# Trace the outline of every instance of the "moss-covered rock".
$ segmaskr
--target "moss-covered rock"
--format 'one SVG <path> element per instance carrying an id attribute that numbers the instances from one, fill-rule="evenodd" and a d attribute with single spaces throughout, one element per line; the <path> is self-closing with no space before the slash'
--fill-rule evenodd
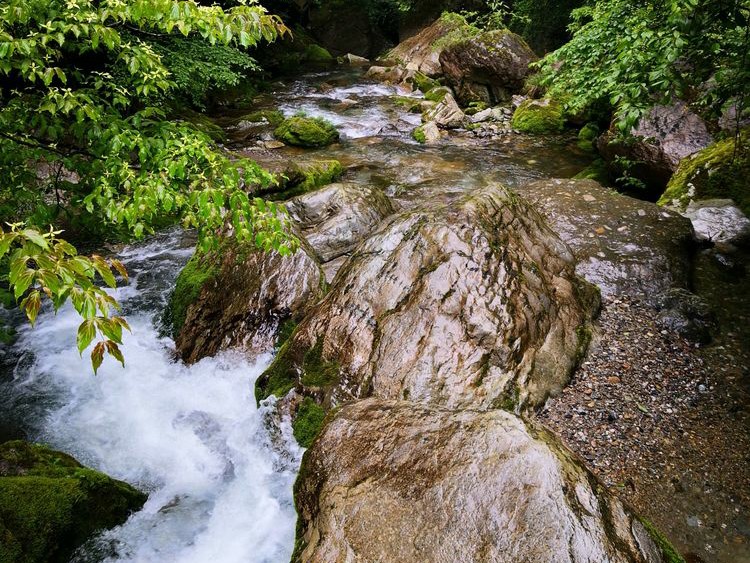
<path id="1" fill-rule="evenodd" d="M 328 50 L 321 46 L 316 44 L 307 45 L 305 52 L 305 59 L 310 62 L 321 63 L 332 63 L 335 59 Z"/>
<path id="2" fill-rule="evenodd" d="M 267 190 L 272 200 L 286 200 L 315 190 L 338 180 L 344 174 L 344 168 L 338 160 L 317 160 L 305 163 L 291 163 L 284 171 L 277 175 L 278 184 L 276 188 Z"/>
<path id="3" fill-rule="evenodd" d="M 584 180 L 588 179 L 596 181 L 603 185 L 608 185 L 610 182 L 610 177 L 608 168 L 605 161 L 601 157 L 592 162 L 589 166 L 574 176 L 573 179 L 580 180 Z"/>
<path id="4" fill-rule="evenodd" d="M 285 119 L 282 111 L 266 109 L 264 110 L 258 110 L 242 116 L 238 121 L 240 122 L 261 123 L 266 122 L 274 127 L 278 127 Z"/>
<path id="5" fill-rule="evenodd" d="M 639 518 L 640 521 L 660 551 L 663 559 L 664 563 L 686 563 L 686 560 L 682 556 L 666 537 L 656 527 L 652 522 L 644 518 Z"/>
<path id="6" fill-rule="evenodd" d="M 141 508 L 147 497 L 126 483 L 112 479 L 104 474 L 84 467 L 69 455 L 19 440 L 0 445 L 0 563 L 34 563 L 67 561 L 74 550 L 99 530 L 110 528 L 125 521 L 130 513 Z"/>
<path id="7" fill-rule="evenodd" d="M 173 293 L 170 298 L 165 317 L 166 323 L 176 338 L 184 324 L 189 307 L 198 299 L 205 284 L 213 280 L 218 271 L 215 259 L 210 256 L 197 252 L 188 262 L 178 276 Z"/>
<path id="8" fill-rule="evenodd" d="M 578 136 L 578 147 L 587 152 L 596 152 L 596 140 L 599 134 L 599 127 L 594 123 L 589 123 L 580 129 Z"/>
<path id="9" fill-rule="evenodd" d="M 540 100 L 526 99 L 514 112 L 511 122 L 513 128 L 526 133 L 536 134 L 560 132 L 563 130 L 565 124 L 562 106 L 557 102 L 548 98 Z"/>
<path id="10" fill-rule="evenodd" d="M 420 127 L 415 128 L 413 132 L 412 131 L 412 136 L 415 140 L 421 144 L 425 144 L 427 141 L 425 132 L 423 126 L 418 126 Z"/>
<path id="11" fill-rule="evenodd" d="M 693 200 L 720 198 L 732 199 L 746 215 L 750 215 L 750 191 L 748 187 L 748 178 L 750 174 L 750 129 L 745 129 L 741 136 L 740 148 L 735 151 L 735 138 L 730 138 L 717 142 L 698 152 L 682 160 L 658 203 L 677 207 L 684 209 Z"/>
<path id="12" fill-rule="evenodd" d="M 309 397 L 305 397 L 298 409 L 292 425 L 294 436 L 300 446 L 307 448 L 310 446 L 322 428 L 326 415 L 325 410 Z"/>
<path id="13" fill-rule="evenodd" d="M 274 134 L 279 140 L 289 145 L 312 148 L 320 147 L 324 147 L 339 141 L 339 134 L 334 125 L 322 118 L 314 118 L 302 116 L 295 116 L 283 121 L 275 131 Z"/>

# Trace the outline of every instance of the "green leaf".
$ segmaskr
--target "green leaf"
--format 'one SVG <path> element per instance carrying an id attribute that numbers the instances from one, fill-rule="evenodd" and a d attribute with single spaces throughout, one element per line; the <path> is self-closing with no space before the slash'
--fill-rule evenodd
<path id="1" fill-rule="evenodd" d="M 39 232 L 35 230 L 31 229 L 24 229 L 21 233 L 24 237 L 38 246 L 45 250 L 47 250 L 49 247 L 48 243 L 44 236 Z"/>
<path id="2" fill-rule="evenodd" d="M 82 322 L 79 326 L 77 334 L 77 347 L 80 354 L 91 344 L 96 335 L 96 326 L 95 319 L 89 319 Z"/>

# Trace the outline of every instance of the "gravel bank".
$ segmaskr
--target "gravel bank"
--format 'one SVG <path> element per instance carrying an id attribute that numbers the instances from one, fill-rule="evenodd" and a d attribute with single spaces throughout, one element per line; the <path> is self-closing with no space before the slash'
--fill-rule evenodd
<path id="1" fill-rule="evenodd" d="M 599 477 L 663 530 L 691 561 L 710 563 L 738 563 L 750 561 L 750 403 L 745 383 L 748 379 L 747 349 L 720 343 L 704 350 L 656 327 L 654 311 L 638 301 L 619 299 L 605 304 L 590 353 L 569 386 L 537 415 L 541 422 L 560 435 L 567 445 L 584 459 Z"/>

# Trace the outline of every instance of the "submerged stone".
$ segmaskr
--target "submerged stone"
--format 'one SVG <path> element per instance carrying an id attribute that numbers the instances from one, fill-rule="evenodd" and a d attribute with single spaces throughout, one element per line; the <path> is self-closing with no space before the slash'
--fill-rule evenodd
<path id="1" fill-rule="evenodd" d="M 560 441 L 547 431 L 505 411 L 448 411 L 407 402 L 368 399 L 344 407 L 334 413 L 304 458 L 295 489 L 295 500 L 299 516 L 293 562 L 369 561 L 471 563 L 481 561 L 504 563 L 675 563 L 684 562 L 667 540 L 609 492 Z"/>
<path id="2" fill-rule="evenodd" d="M 0 445 L 0 561 L 4 563 L 66 563 L 75 549 L 95 533 L 123 523 L 131 513 L 140 509 L 146 501 L 147 496 L 126 483 L 112 479 L 106 475 L 83 466 L 70 456 L 43 446 L 20 441 L 13 441 Z"/>

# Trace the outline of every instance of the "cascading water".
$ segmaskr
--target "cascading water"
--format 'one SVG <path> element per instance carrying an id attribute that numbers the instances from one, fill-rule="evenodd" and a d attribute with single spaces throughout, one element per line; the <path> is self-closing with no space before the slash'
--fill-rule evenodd
<path id="1" fill-rule="evenodd" d="M 33 411 L 33 437 L 72 454 L 85 463 L 148 491 L 151 496 L 144 508 L 119 527 L 88 543 L 73 561 L 194 562 L 219 561 L 223 563 L 288 561 L 293 547 L 295 516 L 291 491 L 301 454 L 287 425 L 264 424 L 264 409 L 255 406 L 253 383 L 270 359 L 266 356 L 253 365 L 236 355 L 226 354 L 188 367 L 174 360 L 170 340 L 159 335 L 158 320 L 175 277 L 193 250 L 181 247 L 179 232 L 157 237 L 148 244 L 127 249 L 121 256 L 132 276 L 130 284 L 114 291 L 134 331 L 124 339 L 125 369 L 108 359 L 95 377 L 85 354 L 81 359 L 72 340 L 79 318 L 69 309 L 43 315 L 35 329 L 23 328 L 16 349 L 29 351 L 19 359 L 6 398 L 13 396 L 13 408 L 24 411 L 26 419 Z"/>

